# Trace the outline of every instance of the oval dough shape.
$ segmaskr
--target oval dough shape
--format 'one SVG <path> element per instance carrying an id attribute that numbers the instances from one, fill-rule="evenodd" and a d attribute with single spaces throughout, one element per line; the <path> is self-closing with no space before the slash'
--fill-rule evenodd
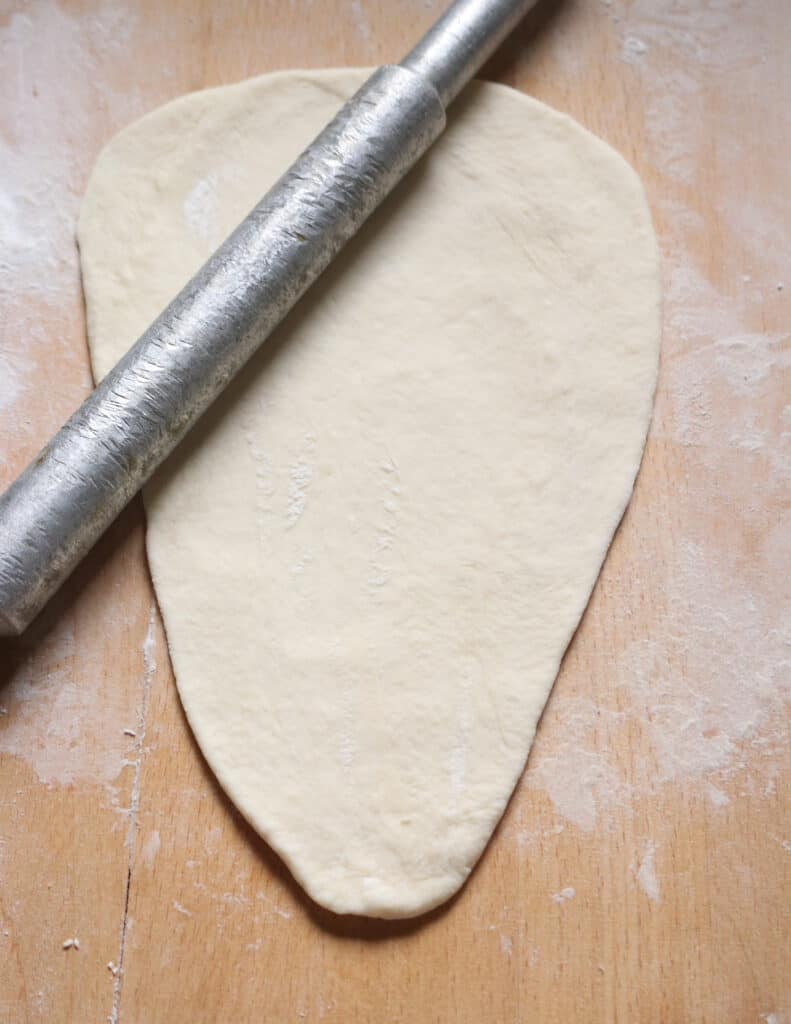
<path id="1" fill-rule="evenodd" d="M 641 184 L 619 155 L 568 118 L 502 85 L 473 84 L 451 111 L 447 133 L 306 298 L 145 491 L 149 559 L 183 705 L 198 743 L 226 792 L 316 901 L 336 912 L 392 917 L 416 915 L 448 899 L 464 882 L 487 842 L 524 767 L 537 721 L 633 487 L 650 417 L 660 335 L 658 252 Z M 120 133 L 99 157 L 82 208 L 79 233 L 94 374 L 103 375 L 364 79 L 362 70 L 280 73 L 188 96 L 165 106 Z"/>

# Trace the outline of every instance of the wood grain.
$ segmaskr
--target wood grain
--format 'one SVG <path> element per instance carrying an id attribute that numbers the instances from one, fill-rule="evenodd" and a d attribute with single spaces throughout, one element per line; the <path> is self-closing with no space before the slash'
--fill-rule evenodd
<path id="1" fill-rule="evenodd" d="M 311 903 L 223 797 L 194 744 L 179 704 L 144 559 L 142 510 L 136 502 L 27 637 L 0 650 L 0 1019 L 11 1021 L 155 1021 L 522 1022 L 791 1022 L 789 742 L 787 733 L 789 564 L 789 209 L 791 7 L 782 0 L 571 0 L 542 6 L 486 72 L 567 111 L 626 155 L 646 184 L 664 256 L 666 323 L 657 407 L 636 493 L 553 691 L 525 777 L 483 859 L 458 899 L 422 920 L 390 924 L 333 917 Z M 186 91 L 284 67 L 371 64 L 397 59 L 443 6 L 436 0 L 126 2 L 37 2 L 6 5 L 0 17 L 0 122 L 3 249 L 0 253 L 0 483 L 8 483 L 88 390 L 89 378 L 73 231 L 79 197 L 98 149 L 123 123 Z"/>

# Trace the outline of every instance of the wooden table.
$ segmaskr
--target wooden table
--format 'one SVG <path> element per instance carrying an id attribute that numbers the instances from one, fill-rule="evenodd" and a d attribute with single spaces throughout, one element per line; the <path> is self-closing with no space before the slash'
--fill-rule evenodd
<path id="1" fill-rule="evenodd" d="M 791 5 L 783 0 L 560 0 L 542 6 L 486 73 L 567 111 L 626 155 L 644 179 L 663 249 L 666 298 L 662 366 L 654 421 L 635 496 L 554 688 L 526 774 L 477 870 L 458 899 L 420 921 L 393 923 L 338 919 L 308 903 L 282 866 L 222 796 L 190 736 L 179 704 L 144 557 L 142 505 L 136 501 L 29 636 L 0 653 L 0 1017 L 3 1021 L 246 1022 L 673 1022 L 791 1022 L 789 655 L 790 303 Z M 0 289 L 0 485 L 9 482 L 90 388 L 74 231 L 80 194 L 100 146 L 128 121 L 183 92 L 283 67 L 370 64 L 397 59 L 441 9 L 441 0 L 126 0 L 6 0 L 0 19 Z"/>

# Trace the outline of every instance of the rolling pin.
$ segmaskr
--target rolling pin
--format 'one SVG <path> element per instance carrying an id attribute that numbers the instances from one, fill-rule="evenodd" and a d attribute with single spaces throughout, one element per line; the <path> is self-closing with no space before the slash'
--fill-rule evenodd
<path id="1" fill-rule="evenodd" d="M 131 348 L 0 498 L 0 636 L 21 633 L 136 493 L 358 229 L 444 130 L 448 105 L 522 18 L 536 0 L 456 0 L 398 65 L 384 65 L 371 76 Z"/>

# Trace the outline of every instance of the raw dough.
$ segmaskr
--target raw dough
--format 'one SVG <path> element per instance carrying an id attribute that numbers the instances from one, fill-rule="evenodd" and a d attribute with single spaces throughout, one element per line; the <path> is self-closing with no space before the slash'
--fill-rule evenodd
<path id="1" fill-rule="evenodd" d="M 463 884 L 489 838 L 523 769 L 535 726 L 632 489 L 646 434 L 655 384 L 660 322 L 657 248 L 640 181 L 617 154 L 570 119 L 504 86 L 474 85 L 452 110 L 446 135 L 146 490 L 148 553 L 183 705 L 201 749 L 230 797 L 316 901 L 337 912 L 393 917 L 416 915 L 447 899 Z M 79 232 L 95 377 L 102 376 L 364 78 L 359 70 L 278 73 L 176 100 L 123 131 L 100 155 L 82 209 Z"/>

